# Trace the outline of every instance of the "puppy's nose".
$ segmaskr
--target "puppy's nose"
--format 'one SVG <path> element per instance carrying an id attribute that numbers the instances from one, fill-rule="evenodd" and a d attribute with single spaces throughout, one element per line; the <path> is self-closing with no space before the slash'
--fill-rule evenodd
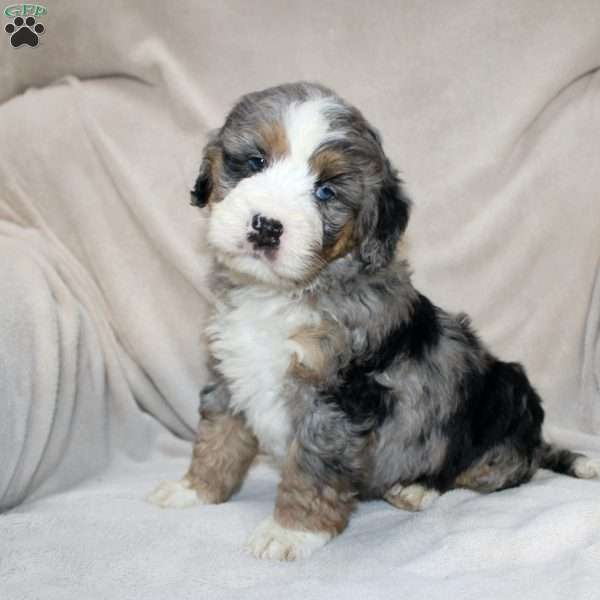
<path id="1" fill-rule="evenodd" d="M 283 232 L 283 226 L 281 222 L 275 219 L 271 219 L 259 214 L 255 214 L 252 218 L 251 225 L 253 230 L 248 235 L 248 240 L 254 244 L 255 248 L 274 248 L 278 246 Z"/>

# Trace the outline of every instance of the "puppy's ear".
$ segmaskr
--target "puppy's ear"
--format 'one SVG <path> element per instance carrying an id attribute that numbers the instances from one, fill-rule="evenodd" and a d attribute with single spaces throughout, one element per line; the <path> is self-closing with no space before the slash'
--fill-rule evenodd
<path id="1" fill-rule="evenodd" d="M 381 184 L 378 193 L 371 203 L 363 207 L 358 219 L 358 247 L 359 257 L 364 264 L 366 270 L 373 272 L 389 264 L 395 253 L 397 244 L 408 223 L 411 205 L 411 201 L 405 194 L 401 186 L 401 182 L 388 159 L 384 157 L 384 167 Z"/>
<path id="2" fill-rule="evenodd" d="M 213 172 L 214 174 L 213 164 L 216 159 L 216 155 L 219 148 L 215 139 L 211 139 L 207 144 L 203 153 L 203 159 L 200 167 L 200 171 L 193 188 L 190 193 L 191 200 L 190 204 L 197 207 L 202 208 L 206 206 L 214 189 Z"/>

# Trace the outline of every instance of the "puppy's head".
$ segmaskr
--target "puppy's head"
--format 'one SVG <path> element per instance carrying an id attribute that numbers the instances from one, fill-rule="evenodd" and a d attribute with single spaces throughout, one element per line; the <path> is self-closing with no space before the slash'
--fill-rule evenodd
<path id="1" fill-rule="evenodd" d="M 232 110 L 223 126 L 207 144 L 198 179 L 192 192 L 193 204 L 210 210 L 208 239 L 219 260 L 231 269 L 257 280 L 282 287 L 302 287 L 311 283 L 321 270 L 340 257 L 350 254 L 368 271 L 376 271 L 391 262 L 398 239 L 407 225 L 410 203 L 403 193 L 395 171 L 384 154 L 379 136 L 357 109 L 347 104 L 330 90 L 315 84 L 299 83 L 279 86 L 244 96 Z"/>

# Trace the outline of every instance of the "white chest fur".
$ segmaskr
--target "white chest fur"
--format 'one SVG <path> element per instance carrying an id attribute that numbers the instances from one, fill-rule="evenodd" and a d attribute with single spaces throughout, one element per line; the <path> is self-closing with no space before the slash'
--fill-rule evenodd
<path id="1" fill-rule="evenodd" d="M 293 355 L 299 351 L 298 344 L 289 338 L 303 329 L 317 327 L 320 322 L 320 315 L 303 301 L 273 290 L 257 286 L 246 286 L 230 291 L 225 301 L 219 308 L 208 329 L 211 351 L 219 363 L 218 368 L 227 381 L 231 392 L 231 408 L 237 412 L 243 412 L 264 450 L 279 458 L 284 458 L 291 436 L 291 417 L 288 398 L 284 395 L 284 385 Z"/>

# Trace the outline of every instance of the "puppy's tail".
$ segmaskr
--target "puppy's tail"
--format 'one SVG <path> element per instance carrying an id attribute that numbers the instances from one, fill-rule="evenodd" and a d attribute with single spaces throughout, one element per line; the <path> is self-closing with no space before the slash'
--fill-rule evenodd
<path id="1" fill-rule="evenodd" d="M 598 477 L 600 473 L 599 467 L 597 463 L 585 455 L 561 448 L 543 441 L 539 449 L 538 461 L 540 467 L 551 470 L 555 472 L 578 478 L 587 479 Z"/>

